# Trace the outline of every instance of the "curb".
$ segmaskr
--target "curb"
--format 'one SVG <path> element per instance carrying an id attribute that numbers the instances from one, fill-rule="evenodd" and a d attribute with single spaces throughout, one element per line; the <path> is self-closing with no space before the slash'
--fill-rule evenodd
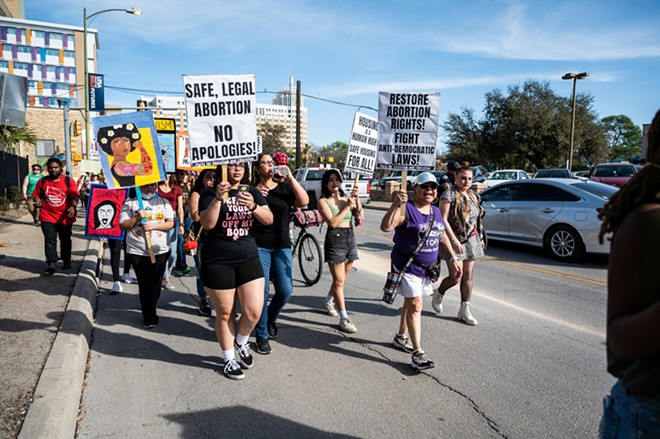
<path id="1" fill-rule="evenodd" d="M 59 329 L 39 379 L 30 405 L 18 436 L 19 439 L 45 438 L 66 439 L 75 437 L 79 409 L 94 321 L 98 288 L 98 280 L 95 276 L 99 247 L 93 248 L 91 243 L 96 241 L 88 240 L 88 247 Z"/>

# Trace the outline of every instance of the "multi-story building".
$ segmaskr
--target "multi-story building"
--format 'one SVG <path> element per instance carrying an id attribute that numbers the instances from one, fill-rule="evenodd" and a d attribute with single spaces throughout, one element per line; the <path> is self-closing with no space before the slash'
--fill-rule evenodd
<path id="1" fill-rule="evenodd" d="M 256 108 L 258 130 L 267 123 L 284 127 L 284 131 L 281 141 L 287 152 L 295 152 L 296 142 L 296 94 L 295 85 L 292 77 L 289 86 L 277 93 L 271 104 L 257 103 Z M 153 111 L 156 117 L 175 118 L 178 131 L 187 131 L 187 125 L 185 109 L 185 100 L 183 96 L 163 95 L 157 95 L 153 97 L 140 97 L 139 101 L 143 102 L 145 106 Z M 303 148 L 308 143 L 307 110 L 304 106 L 304 100 L 301 99 L 301 144 Z"/>
<path id="2" fill-rule="evenodd" d="M 55 153 L 64 151 L 65 130 L 61 101 L 66 100 L 71 107 L 84 107 L 84 36 L 83 27 L 56 24 L 2 16 L 0 20 L 0 72 L 26 77 L 28 85 L 26 121 L 30 129 L 36 133 L 38 141 L 35 147 L 21 145 L 20 155 L 29 156 L 30 160 L 42 162 Z M 96 51 L 98 44 L 98 32 L 94 29 L 88 29 L 88 69 L 91 74 L 96 72 Z M 23 2 L 0 1 L 0 12 L 13 15 L 20 13 L 22 17 L 24 13 L 19 6 Z M 81 145 L 83 136 L 72 136 L 72 144 L 73 152 L 86 153 L 85 148 Z M 69 119 L 72 124 L 78 119 L 82 122 L 83 116 L 80 111 L 69 111 Z"/>

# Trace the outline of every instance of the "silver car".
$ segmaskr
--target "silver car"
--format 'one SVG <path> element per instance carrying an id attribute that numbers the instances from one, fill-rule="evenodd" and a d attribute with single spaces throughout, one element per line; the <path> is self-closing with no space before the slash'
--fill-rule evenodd
<path id="1" fill-rule="evenodd" d="M 480 192 L 485 213 L 483 223 L 489 239 L 520 243 L 543 247 L 554 258 L 565 261 L 574 261 L 583 256 L 585 252 L 609 254 L 610 245 L 607 239 L 603 245 L 598 242 L 601 221 L 598 217 L 598 212 L 619 188 L 591 181 L 584 181 L 577 179 L 540 178 L 520 181 L 505 182 Z"/>

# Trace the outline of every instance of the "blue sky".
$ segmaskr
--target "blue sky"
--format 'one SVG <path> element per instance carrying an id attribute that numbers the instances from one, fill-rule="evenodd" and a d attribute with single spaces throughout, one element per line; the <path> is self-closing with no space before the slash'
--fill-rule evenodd
<path id="1" fill-rule="evenodd" d="M 578 82 L 578 91 L 594 95 L 594 110 L 600 117 L 625 113 L 637 125 L 649 123 L 660 106 L 660 2 L 656 0 L 615 1 L 609 0 L 525 0 L 433 0 L 331 1 L 285 0 L 277 1 L 255 0 L 229 1 L 221 0 L 26 0 L 26 19 L 82 26 L 84 5 L 89 14 L 107 8 L 142 8 L 141 17 L 115 12 L 98 15 L 89 26 L 98 30 L 100 35 L 99 72 L 106 74 L 106 85 L 161 92 L 182 92 L 182 74 L 256 74 L 258 90 L 278 91 L 288 84 L 290 75 L 301 81 L 301 93 L 352 105 L 378 108 L 378 91 L 424 91 L 441 93 L 441 123 L 465 106 L 482 114 L 485 92 L 534 79 L 548 82 L 558 94 L 572 96 L 572 81 L 561 81 L 563 73 L 589 71 L 591 76 Z M 310 98 L 304 98 L 309 112 L 309 142 L 321 147 L 338 139 L 347 143 L 356 107 L 333 104 Z M 108 90 L 105 102 L 134 107 L 138 95 Z M 258 102 L 270 102 L 273 94 L 258 94 Z M 366 114 L 377 115 L 373 110 L 362 109 Z"/>

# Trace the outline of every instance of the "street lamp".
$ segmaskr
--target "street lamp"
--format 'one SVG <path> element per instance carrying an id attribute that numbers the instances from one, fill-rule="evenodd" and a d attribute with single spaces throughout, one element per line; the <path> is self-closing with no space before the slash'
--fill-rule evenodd
<path id="1" fill-rule="evenodd" d="M 589 72 L 584 72 L 580 73 L 567 73 L 562 76 L 562 80 L 573 80 L 572 112 L 572 117 L 570 137 L 570 146 L 568 162 L 568 170 L 571 171 L 572 169 L 573 148 L 574 144 L 575 114 L 576 116 L 576 84 L 577 80 L 585 78 L 589 76 Z"/>
<path id="2" fill-rule="evenodd" d="M 130 9 L 118 9 L 114 8 L 101 10 L 87 16 L 86 7 L 83 7 L 83 36 L 84 40 L 83 44 L 84 50 L 84 89 L 85 103 L 84 107 L 85 129 L 85 147 L 88 153 L 91 139 L 90 136 L 89 99 L 89 89 L 88 66 L 87 32 L 87 25 L 97 16 L 104 13 L 117 11 L 118 12 L 124 12 L 135 15 L 141 15 L 142 11 L 134 8 Z"/>

